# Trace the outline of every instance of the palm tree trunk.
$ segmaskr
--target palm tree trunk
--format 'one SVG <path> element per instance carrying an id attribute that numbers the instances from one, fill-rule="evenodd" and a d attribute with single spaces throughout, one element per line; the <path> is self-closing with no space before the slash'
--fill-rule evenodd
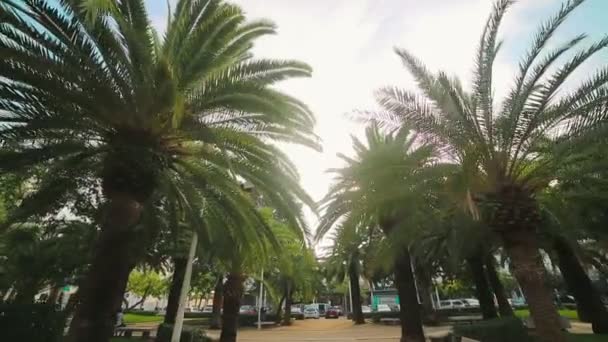
<path id="1" fill-rule="evenodd" d="M 466 259 L 475 285 L 476 295 L 479 301 L 482 314 L 484 320 L 497 318 L 498 316 L 494 302 L 493 297 L 486 275 L 483 265 L 482 252 L 478 252 Z"/>
<path id="2" fill-rule="evenodd" d="M 80 304 L 77 308 L 72 321 L 68 338 L 68 342 L 108 342 L 113 333 L 116 314 L 120 308 L 122 299 L 127 283 L 129 275 L 135 264 L 139 251 L 137 247 L 142 244 L 140 234 L 135 234 L 132 228 L 140 219 L 143 208 L 142 204 L 130 194 L 122 193 L 113 193 L 108 199 L 104 220 L 89 271 L 83 283 L 83 288 L 79 289 Z"/>
<path id="3" fill-rule="evenodd" d="M 283 318 L 283 305 L 285 302 L 286 296 L 284 293 L 278 304 L 278 306 L 276 312 L 275 324 L 279 324 L 282 322 Z"/>
<path id="4" fill-rule="evenodd" d="M 575 297 L 577 304 L 577 308 L 581 320 L 587 320 L 592 323 L 593 332 L 597 334 L 608 334 L 608 312 L 602 302 L 598 291 L 593 285 L 570 243 L 562 237 L 555 237 L 553 243 L 554 249 L 558 257 L 559 265 L 562 275 L 569 291 Z"/>
<path id="5" fill-rule="evenodd" d="M 172 276 L 172 280 L 169 292 L 168 300 L 164 319 L 164 323 L 174 325 L 177 315 L 181 291 L 186 271 L 188 260 L 186 257 L 177 257 L 173 258 L 174 264 L 174 271 Z"/>
<path id="6" fill-rule="evenodd" d="M 349 278 L 351 286 L 352 306 L 353 315 L 352 318 L 355 324 L 364 324 L 365 320 L 363 314 L 361 304 L 361 297 L 359 279 L 359 273 L 357 269 L 357 262 L 350 262 L 349 269 Z"/>
<path id="7" fill-rule="evenodd" d="M 283 325 L 287 325 L 287 326 L 291 325 L 291 309 L 293 297 L 293 293 L 291 280 L 287 280 L 286 282 L 285 291 L 285 312 L 283 318 Z"/>
<path id="8" fill-rule="evenodd" d="M 487 275 L 495 295 L 498 303 L 499 311 L 501 317 L 510 317 L 514 316 L 513 309 L 508 301 L 504 287 L 500 279 L 496 270 L 496 264 L 493 256 L 488 253 L 485 259 L 485 263 Z"/>
<path id="9" fill-rule="evenodd" d="M 415 273 L 418 287 L 418 291 L 421 302 L 424 317 L 430 319 L 434 316 L 435 312 L 432 302 L 433 302 L 432 295 L 432 283 L 431 276 L 424 265 L 417 263 L 416 262 Z"/>
<path id="10" fill-rule="evenodd" d="M 219 273 L 214 290 L 214 294 L 212 306 L 212 314 L 210 322 L 210 329 L 216 330 L 221 328 L 221 316 L 223 300 L 223 279 L 224 275 Z"/>
<path id="11" fill-rule="evenodd" d="M 401 311 L 400 309 L 401 331 L 401 342 L 424 342 L 425 338 L 422 323 L 421 310 L 417 296 L 416 286 L 411 266 L 411 258 L 408 250 L 405 250 L 396 258 L 394 271 L 396 284 L 400 301 Z"/>
<path id="12" fill-rule="evenodd" d="M 227 280 L 224 286 L 224 305 L 223 303 L 224 310 L 222 316 L 222 328 L 220 338 L 220 342 L 236 342 L 238 325 L 238 319 L 241 299 L 244 289 L 244 284 L 245 276 L 240 273 L 232 272 L 228 274 Z"/>
<path id="13" fill-rule="evenodd" d="M 546 286 L 546 278 L 544 266 L 542 262 L 542 257 L 539 251 L 536 233 L 531 229 L 510 229 L 503 232 L 502 236 L 505 250 L 511 260 L 514 275 L 521 287 L 530 309 L 531 315 L 535 325 L 538 338 L 542 341 L 547 342 L 566 342 L 566 337 L 560 326 L 560 319 L 557 308 L 554 303 L 551 292 Z"/>
<path id="14" fill-rule="evenodd" d="M 54 305 L 56 304 L 59 297 L 60 292 L 61 288 L 57 285 L 53 285 L 49 293 L 49 296 L 47 300 L 47 304 Z"/>

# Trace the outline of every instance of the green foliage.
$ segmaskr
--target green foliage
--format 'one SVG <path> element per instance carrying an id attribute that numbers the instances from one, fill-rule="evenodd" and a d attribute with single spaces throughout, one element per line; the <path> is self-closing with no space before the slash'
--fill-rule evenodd
<path id="1" fill-rule="evenodd" d="M 468 298 L 474 296 L 474 292 L 471 287 L 466 285 L 462 280 L 456 279 L 452 279 L 443 281 L 437 286 L 442 298 Z"/>
<path id="2" fill-rule="evenodd" d="M 4 270 L 0 276 L 17 289 L 17 300 L 26 303 L 31 303 L 35 294 L 45 285 L 54 286 L 60 286 L 65 285 L 65 281 L 79 276 L 84 270 L 88 261 L 87 257 L 92 245 L 94 231 L 89 224 L 77 221 L 57 222 L 48 221 L 43 223 L 29 223 L 13 226 L 0 237 L 0 266 Z"/>
<path id="3" fill-rule="evenodd" d="M 0 304 L 0 328 L 2 339 L 8 341 L 48 342 L 61 342 L 63 339 L 63 334 L 65 323 L 65 318 L 63 313 L 56 310 L 55 305 L 46 305 L 34 304 L 30 305 Z"/>
<path id="4" fill-rule="evenodd" d="M 232 235 L 247 240 L 247 244 L 262 246 L 271 233 L 262 223 L 253 203 L 241 189 L 240 183 L 246 181 L 293 227 L 305 226 L 300 203 L 312 206 L 313 202 L 300 186 L 297 172 L 287 156 L 275 146 L 274 142 L 291 142 L 319 148 L 318 140 L 313 131 L 314 117 L 307 105 L 273 87 L 281 80 L 310 76 L 311 68 L 302 62 L 253 58 L 251 49 L 258 38 L 275 32 L 274 24 L 265 20 L 248 21 L 240 7 L 221 1 L 180 0 L 170 17 L 166 33 L 162 39 L 156 35 L 142 1 L 109 2 L 105 1 L 41 1 L 18 3 L 2 0 L 0 4 L 2 20 L 0 48 L 6 53 L 0 64 L 0 140 L 4 141 L 0 155 L 0 171 L 20 173 L 39 167 L 43 170 L 36 178 L 37 186 L 9 216 L 8 223 L 26 220 L 34 215 L 43 216 L 71 203 L 69 198 L 83 189 L 103 189 L 105 196 L 122 192 L 147 205 L 144 216 L 153 211 L 147 201 L 154 195 L 154 203 L 165 215 L 166 225 L 175 229 L 181 221 L 200 232 L 201 241 L 210 241 L 212 229 L 229 230 Z"/>
<path id="5" fill-rule="evenodd" d="M 167 292 L 168 286 L 168 279 L 157 272 L 149 270 L 143 270 L 135 269 L 130 273 L 127 285 L 126 292 L 133 293 L 141 298 L 140 304 L 144 302 L 146 298 L 151 297 L 157 298 L 162 296 Z M 133 306 L 136 306 L 140 303 L 137 303 Z"/>
<path id="6" fill-rule="evenodd" d="M 493 342 L 532 341 L 528 336 L 527 330 L 519 318 L 498 318 L 500 319 L 495 319 L 478 322 L 470 325 L 456 325 L 454 328 L 454 334 L 457 336 L 466 337 L 483 342 Z"/>

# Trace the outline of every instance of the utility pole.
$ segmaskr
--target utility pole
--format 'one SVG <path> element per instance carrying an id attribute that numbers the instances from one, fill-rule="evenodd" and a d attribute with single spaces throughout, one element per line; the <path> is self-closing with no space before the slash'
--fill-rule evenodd
<path id="1" fill-rule="evenodd" d="M 192 265 L 195 254 L 198 241 L 198 234 L 195 232 L 193 232 L 188 258 L 186 269 L 180 295 L 178 308 L 176 320 L 173 329 L 172 333 L 171 342 L 179 342 L 181 337 L 181 333 L 183 328 L 184 314 L 187 299 L 190 288 L 190 284 L 192 272 Z"/>
<path id="2" fill-rule="evenodd" d="M 264 271 L 262 268 L 261 272 L 260 291 L 258 302 L 258 322 L 257 326 L 258 330 L 261 330 L 261 323 L 262 303 L 263 298 L 264 282 Z"/>

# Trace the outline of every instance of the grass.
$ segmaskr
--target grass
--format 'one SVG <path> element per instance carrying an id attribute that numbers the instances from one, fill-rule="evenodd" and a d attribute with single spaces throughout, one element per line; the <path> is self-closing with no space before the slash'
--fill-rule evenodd
<path id="1" fill-rule="evenodd" d="M 575 310 L 563 309 L 564 310 L 559 310 L 560 315 L 565 317 L 571 320 L 579 320 L 577 311 Z M 529 317 L 530 313 L 528 309 L 518 309 L 520 310 L 515 310 L 515 315 L 518 317 L 522 318 Z"/>
<path id="2" fill-rule="evenodd" d="M 126 313 L 124 316 L 123 321 L 124 319 L 125 324 L 142 323 L 158 323 L 162 322 L 164 318 L 163 316 L 141 315 L 134 313 Z"/>
<path id="3" fill-rule="evenodd" d="M 603 342 L 608 341 L 608 336 L 606 335 L 583 334 L 582 334 L 569 334 L 568 337 L 568 341 L 571 342 Z"/>

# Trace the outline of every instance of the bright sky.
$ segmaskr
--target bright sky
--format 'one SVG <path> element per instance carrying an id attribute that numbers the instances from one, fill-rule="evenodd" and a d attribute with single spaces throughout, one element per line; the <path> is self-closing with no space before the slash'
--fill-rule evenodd
<path id="1" fill-rule="evenodd" d="M 285 147 L 301 172 L 303 186 L 317 200 L 324 196 L 332 179 L 324 170 L 341 165 L 335 153 L 351 153 L 350 134 L 360 134 L 362 126 L 350 121 L 345 115 L 356 109 L 370 109 L 374 107 L 373 91 L 385 85 L 397 85 L 407 89 L 415 89 L 413 81 L 393 51 L 393 47 L 406 48 L 424 61 L 431 70 L 443 70 L 460 77 L 466 85 L 470 81 L 474 52 L 493 1 L 488 0 L 236 0 L 252 18 L 267 18 L 277 22 L 279 34 L 261 39 L 255 49 L 258 56 L 281 58 L 295 58 L 308 63 L 314 68 L 314 76 L 310 79 L 287 81 L 280 87 L 304 101 L 316 112 L 318 122 L 316 130 L 323 140 L 324 151 L 320 153 L 293 146 Z M 495 90 L 498 97 L 505 93 L 513 78 L 517 63 L 529 44 L 538 24 L 558 9 L 563 0 L 520 0 L 507 15 L 501 30 L 505 43 L 495 66 Z M 553 40 L 558 43 L 584 32 L 590 35 L 590 41 L 608 33 L 608 0 L 589 0 L 575 12 Z M 166 22 L 166 0 L 147 0 L 153 24 L 163 33 Z M 602 60 L 608 65 L 608 54 L 604 53 L 586 66 L 581 74 L 595 70 Z M 315 215 L 308 215 L 312 229 L 316 223 Z"/>

